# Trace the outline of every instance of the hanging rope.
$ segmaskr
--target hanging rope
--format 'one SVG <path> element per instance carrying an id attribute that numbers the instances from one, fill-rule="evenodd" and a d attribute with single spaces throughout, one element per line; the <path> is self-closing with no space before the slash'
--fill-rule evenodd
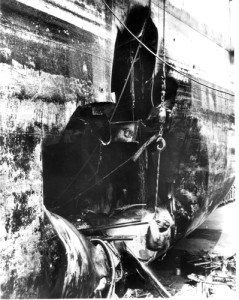
<path id="1" fill-rule="evenodd" d="M 191 77 L 180 71 L 170 64 L 164 60 L 156 54 L 150 49 L 139 39 L 133 34 L 130 30 L 120 19 L 112 10 L 109 6 L 105 1 L 106 0 L 102 0 L 102 1 L 105 5 L 111 12 L 114 16 L 129 33 L 144 47 L 147 51 L 153 55 L 159 60 L 162 62 L 163 62 L 178 73 L 192 81 L 198 84 L 213 90 L 226 94 L 233 96 L 235 95 L 232 93 L 217 89 L 203 83 Z"/>
<path id="2" fill-rule="evenodd" d="M 161 105 L 161 107 L 164 107 L 165 98 L 166 90 L 166 59 L 165 54 L 166 56 L 165 45 L 165 6 L 166 0 L 163 0 L 163 29 L 162 48 L 163 64 L 162 68 L 161 83 L 161 99 L 160 103 L 157 107 L 158 109 Z M 151 101 L 152 107 L 155 107 L 153 98 L 153 94 L 154 86 L 155 76 L 157 72 L 157 66 L 156 63 L 153 72 L 152 78 L 151 97 Z M 159 3 L 158 5 L 158 10 L 159 8 Z M 159 11 L 158 14 L 159 16 Z"/>
<path id="3" fill-rule="evenodd" d="M 153 97 L 154 84 L 155 80 L 156 68 L 156 63 L 153 70 L 152 78 L 152 82 L 151 91 L 150 98 L 153 109 L 155 107 Z M 158 17 L 159 15 L 159 2 L 158 4 Z"/>
<path id="4" fill-rule="evenodd" d="M 132 119 L 134 122 L 135 118 L 134 114 L 135 104 L 135 88 L 134 83 L 135 71 L 134 64 L 131 72 L 130 88 L 132 101 Z"/>
<path id="5" fill-rule="evenodd" d="M 65 193 L 71 186 L 76 180 L 79 176 L 88 163 L 89 163 L 95 152 L 99 146 L 99 144 L 97 144 L 97 145 L 89 156 L 80 169 L 75 176 L 71 181 L 65 188 L 51 204 L 54 204 L 58 202 Z"/>
<path id="6" fill-rule="evenodd" d="M 160 135 L 159 133 L 155 133 L 150 139 L 146 141 L 136 153 L 131 156 L 126 160 L 100 179 L 96 182 L 77 195 L 75 198 L 71 199 L 70 199 L 62 204 L 61 207 L 63 207 L 73 201 L 78 201 L 80 197 L 86 193 L 97 185 L 102 182 L 111 175 L 125 165 L 130 161 L 131 161 L 135 162 L 147 147 L 149 145 L 158 138 L 160 137 Z"/>
<path id="7" fill-rule="evenodd" d="M 92 185 L 84 190 L 84 191 L 78 194 L 75 198 L 71 199 L 69 201 L 63 202 L 65 203 L 61 206 L 63 207 L 67 204 L 73 201 L 74 199 L 74 201 L 78 201 L 81 196 L 90 190 L 97 185 L 103 181 L 119 169 L 129 162 L 132 158 L 131 157 L 129 158 L 121 164 L 115 168 L 110 172 L 106 175 L 100 179 Z"/>
<path id="8" fill-rule="evenodd" d="M 140 45 L 138 45 L 137 50 L 136 52 L 133 60 L 129 71 L 123 87 L 121 92 L 117 103 L 114 109 L 109 121 L 111 122 L 119 105 L 121 99 L 124 92 L 130 76 L 135 62 L 139 51 Z"/>
<path id="9" fill-rule="evenodd" d="M 139 52 L 140 46 L 140 44 L 139 44 L 136 51 L 135 55 L 131 63 L 131 66 L 126 79 L 123 87 L 121 92 L 117 103 L 114 109 L 109 121 L 111 122 L 119 105 L 121 99 L 124 92 L 130 76 L 132 71 L 137 57 Z M 143 25 L 142 32 L 142 39 L 143 39 L 148 18 L 149 18 L 149 13 L 148 16 L 145 21 Z"/>

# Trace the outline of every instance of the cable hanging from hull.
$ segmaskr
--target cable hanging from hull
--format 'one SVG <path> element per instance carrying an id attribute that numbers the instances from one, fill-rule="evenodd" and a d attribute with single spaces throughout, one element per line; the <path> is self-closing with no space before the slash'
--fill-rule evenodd
<path id="1" fill-rule="evenodd" d="M 233 96 L 235 96 L 233 93 L 227 92 L 213 87 L 203 83 L 189 76 L 183 72 L 180 71 L 172 65 L 163 59 L 146 46 L 138 37 L 133 34 L 131 30 L 127 27 L 113 11 L 105 1 L 106 0 L 101 0 L 114 16 L 120 23 L 134 38 L 136 40 L 150 53 L 154 56 L 159 60 L 164 63 L 172 69 L 184 77 L 198 84 L 208 88 L 212 90 L 216 91 Z"/>

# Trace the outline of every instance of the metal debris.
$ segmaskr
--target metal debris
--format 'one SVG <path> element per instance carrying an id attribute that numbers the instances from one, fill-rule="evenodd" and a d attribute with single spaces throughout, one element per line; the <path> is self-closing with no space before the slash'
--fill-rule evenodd
<path id="1" fill-rule="evenodd" d="M 185 266 L 192 270 L 192 269 L 198 273 L 192 273 L 187 276 L 192 282 L 196 282 L 197 289 L 197 293 L 209 298 L 214 296 L 215 294 L 219 294 L 222 289 L 221 286 L 224 286 L 224 291 L 236 291 L 236 278 L 235 274 L 236 270 L 236 254 L 228 258 L 207 253 L 206 256 L 204 252 L 203 256 L 197 257 L 197 260 L 189 260 Z"/>
<path id="2" fill-rule="evenodd" d="M 146 292 L 145 290 L 141 289 L 127 289 L 127 291 L 124 296 L 123 298 L 154 298 L 153 294 L 149 293 L 151 292 Z"/>

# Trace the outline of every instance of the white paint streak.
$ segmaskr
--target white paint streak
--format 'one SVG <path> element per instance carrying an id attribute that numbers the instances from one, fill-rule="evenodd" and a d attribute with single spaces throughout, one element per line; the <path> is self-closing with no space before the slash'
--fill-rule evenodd
<path id="1" fill-rule="evenodd" d="M 105 28 L 105 14 L 103 9 L 101 14 L 97 16 L 95 12 L 95 8 L 90 6 L 85 5 L 85 9 L 81 6 L 75 4 L 75 1 L 71 0 L 66 0 L 56 1 L 52 0 L 46 3 L 44 0 L 17 0 L 17 1 L 41 11 L 58 18 L 78 27 L 94 34 L 103 38 L 108 39 L 111 37 L 110 31 Z"/>

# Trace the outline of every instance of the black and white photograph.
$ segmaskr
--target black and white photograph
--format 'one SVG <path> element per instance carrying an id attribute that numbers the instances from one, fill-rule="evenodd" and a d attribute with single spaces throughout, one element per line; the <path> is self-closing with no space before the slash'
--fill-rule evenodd
<path id="1" fill-rule="evenodd" d="M 239 209 L 236 199 L 236 147 L 235 120 L 236 104 L 235 40 L 236 0 L 0 0 L 0 246 L 0 299 L 61 299 L 112 298 L 237 299 L 236 259 L 238 236 L 237 230 Z"/>

